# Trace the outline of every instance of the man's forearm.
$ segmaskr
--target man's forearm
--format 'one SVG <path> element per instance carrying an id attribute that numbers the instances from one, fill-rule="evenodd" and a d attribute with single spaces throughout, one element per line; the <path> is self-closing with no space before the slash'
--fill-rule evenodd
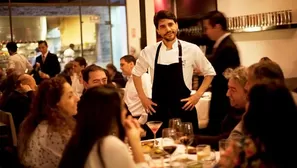
<path id="1" fill-rule="evenodd" d="M 201 85 L 195 94 L 199 95 L 199 97 L 203 95 L 203 94 L 209 87 L 212 81 L 214 76 L 205 76 L 203 81 Z"/>
<path id="2" fill-rule="evenodd" d="M 133 81 L 139 97 L 141 98 L 146 96 L 142 87 L 142 82 L 141 77 L 134 75 L 133 76 Z"/>

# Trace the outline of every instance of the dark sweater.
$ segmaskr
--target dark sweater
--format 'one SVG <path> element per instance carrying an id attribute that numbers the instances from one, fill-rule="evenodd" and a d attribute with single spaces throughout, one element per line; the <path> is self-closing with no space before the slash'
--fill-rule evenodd
<path id="1" fill-rule="evenodd" d="M 34 96 L 34 92 L 32 91 L 30 91 L 26 93 L 22 93 L 16 90 L 9 95 L 7 100 L 6 103 L 1 106 L 1 110 L 8 112 L 9 112 L 12 114 L 16 130 L 18 131 L 21 123 L 27 115 L 29 113 L 32 100 Z"/>
<path id="2" fill-rule="evenodd" d="M 229 112 L 225 117 L 221 124 L 221 133 L 215 136 L 199 135 L 195 135 L 195 139 L 194 141 L 195 145 L 202 144 L 207 144 L 211 145 L 212 149 L 218 150 L 218 144 L 219 140 L 228 138 L 229 135 L 234 128 L 239 122 L 241 119 L 244 112 L 244 109 L 238 109 L 232 108 Z"/>

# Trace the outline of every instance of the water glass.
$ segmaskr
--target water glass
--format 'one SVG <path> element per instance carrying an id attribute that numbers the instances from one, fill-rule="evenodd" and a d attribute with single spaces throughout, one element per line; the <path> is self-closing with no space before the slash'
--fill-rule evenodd
<path id="1" fill-rule="evenodd" d="M 205 158 L 209 157 L 211 152 L 211 148 L 210 145 L 205 144 L 201 144 L 197 146 L 196 147 L 197 161 L 201 161 Z"/>
<path id="2" fill-rule="evenodd" d="M 216 164 L 216 154 L 214 150 L 212 150 L 209 155 L 208 157 L 204 157 L 201 161 L 202 165 L 203 168 L 213 168 Z"/>

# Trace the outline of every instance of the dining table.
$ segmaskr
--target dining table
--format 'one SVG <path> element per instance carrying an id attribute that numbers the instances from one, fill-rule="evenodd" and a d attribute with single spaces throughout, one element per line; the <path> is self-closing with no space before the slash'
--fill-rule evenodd
<path id="1" fill-rule="evenodd" d="M 188 168 L 205 167 L 209 167 L 207 166 L 202 166 L 200 161 L 200 167 L 197 159 L 197 155 L 195 154 L 186 154 L 186 148 L 184 145 L 180 144 L 176 144 L 177 148 L 171 156 L 171 159 L 170 157 L 166 157 L 152 158 L 150 154 L 146 153 L 147 154 L 144 154 L 146 160 L 151 168 L 169 168 L 169 167 L 173 168 L 177 167 L 182 168 Z M 162 146 L 166 146 L 166 142 L 167 141 L 162 138 L 156 138 L 158 148 L 162 149 Z M 220 155 L 219 151 L 214 151 L 212 150 L 215 156 L 215 164 L 219 161 L 220 157 Z M 181 162 L 178 160 L 184 159 L 186 158 L 189 161 L 185 162 Z M 152 141 L 153 141 L 153 139 L 149 139 L 151 140 L 145 140 L 141 142 Z M 188 147 L 191 148 L 196 148 L 194 147 Z M 214 165 L 210 166 L 213 167 L 213 166 Z"/>

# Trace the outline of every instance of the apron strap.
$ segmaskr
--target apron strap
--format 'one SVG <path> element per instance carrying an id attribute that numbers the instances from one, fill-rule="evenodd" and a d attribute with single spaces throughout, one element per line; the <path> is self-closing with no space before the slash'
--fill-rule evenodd
<path id="1" fill-rule="evenodd" d="M 155 67 L 157 65 L 159 54 L 160 49 L 162 45 L 162 42 L 158 45 L 155 57 Z"/>
<path id="2" fill-rule="evenodd" d="M 178 59 L 179 57 L 179 64 L 182 64 L 182 47 L 180 41 L 178 41 L 178 45 L 179 55 Z"/>

